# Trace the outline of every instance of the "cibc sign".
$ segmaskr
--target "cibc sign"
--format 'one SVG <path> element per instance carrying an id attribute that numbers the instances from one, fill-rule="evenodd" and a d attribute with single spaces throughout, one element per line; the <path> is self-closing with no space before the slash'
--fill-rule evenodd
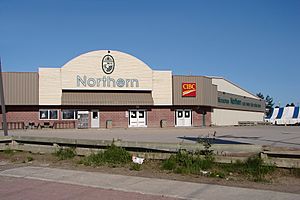
<path id="1" fill-rule="evenodd" d="M 196 83 L 187 83 L 183 82 L 182 85 L 182 97 L 196 97 Z"/>

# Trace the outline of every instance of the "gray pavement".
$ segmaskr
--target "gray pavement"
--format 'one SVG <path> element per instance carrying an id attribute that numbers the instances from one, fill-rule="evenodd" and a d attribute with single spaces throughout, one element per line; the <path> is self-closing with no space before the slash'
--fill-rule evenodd
<path id="1" fill-rule="evenodd" d="M 180 200 L 173 198 L 153 195 L 149 195 L 133 192 L 126 192 L 114 190 L 103 189 L 92 187 L 69 184 L 60 183 L 47 181 L 36 180 L 23 178 L 6 177 L 2 176 L 0 180 L 0 199 L 11 200 L 40 200 L 44 199 L 49 200 L 93 200 L 97 199 L 106 200 L 167 200 Z"/>
<path id="2" fill-rule="evenodd" d="M 298 194 L 286 193 L 253 189 L 242 188 L 205 184 L 193 183 L 159 179 L 128 176 L 107 174 L 95 172 L 88 172 L 40 167 L 21 167 L 19 168 L 10 169 L 0 172 L 0 177 L 12 177 L 21 178 L 29 180 L 33 180 L 46 181 L 64 184 L 68 184 L 87 187 L 113 190 L 127 192 L 132 192 L 149 195 L 172 197 L 174 198 L 207 200 L 205 199 L 223 199 L 227 200 L 232 199 L 255 200 L 296 200 L 300 199 L 300 195 Z M 86 199 L 90 199 L 88 193 L 86 193 Z M 18 188 L 15 188 L 15 192 L 18 192 Z M 4 195 L 0 198 L 6 199 Z M 11 193 L 6 194 L 11 196 Z"/>
<path id="3" fill-rule="evenodd" d="M 229 143 L 233 141 L 238 142 L 262 145 L 267 145 L 274 146 L 300 148 L 300 127 L 298 126 L 293 127 L 277 126 L 254 126 L 252 127 L 218 127 L 196 128 L 139 128 L 117 129 L 89 129 L 83 130 L 81 129 L 58 130 L 47 129 L 41 130 L 15 130 L 9 131 L 9 135 L 20 135 L 29 136 L 50 137 L 67 138 L 82 139 L 109 140 L 117 139 L 121 139 L 125 141 L 165 142 L 176 143 L 182 142 L 187 143 L 193 143 L 198 136 L 205 136 L 209 134 L 212 135 L 216 130 L 216 138 L 222 141 L 229 142 Z"/>

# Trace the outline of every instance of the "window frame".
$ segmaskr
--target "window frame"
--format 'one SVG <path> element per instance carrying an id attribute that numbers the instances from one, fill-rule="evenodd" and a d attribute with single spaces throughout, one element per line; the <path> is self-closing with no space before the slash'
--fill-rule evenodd
<path id="1" fill-rule="evenodd" d="M 39 116 L 39 120 L 59 120 L 59 109 L 39 109 L 39 114 L 38 112 Z M 55 119 L 50 119 L 50 111 L 57 111 L 57 118 Z M 47 116 L 48 114 L 47 119 L 42 119 L 40 113 L 42 111 L 47 111 Z"/>
<path id="2" fill-rule="evenodd" d="M 65 110 L 61 110 L 61 119 L 64 120 L 78 120 L 78 110 L 74 109 L 64 109 Z M 63 112 L 66 111 L 67 110 L 71 111 L 72 110 L 74 115 L 74 118 L 72 119 L 64 119 L 63 116 L 64 118 Z"/>

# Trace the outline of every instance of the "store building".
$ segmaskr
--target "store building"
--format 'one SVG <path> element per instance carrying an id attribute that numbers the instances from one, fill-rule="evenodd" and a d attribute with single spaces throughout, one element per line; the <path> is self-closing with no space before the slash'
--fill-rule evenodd
<path id="1" fill-rule="evenodd" d="M 265 102 L 245 90 L 223 78 L 200 76 L 186 76 L 172 75 L 172 71 L 163 71 L 153 70 L 142 61 L 128 54 L 117 51 L 100 50 L 86 53 L 78 56 L 68 62 L 60 68 L 39 68 L 39 72 L 7 72 L 3 73 L 4 94 L 7 107 L 7 121 L 11 123 L 38 124 L 55 124 L 59 128 L 67 127 L 71 124 L 76 128 L 105 128 L 109 122 L 112 127 L 160 127 L 161 125 L 169 127 L 197 127 L 214 125 L 218 126 L 227 125 L 237 125 L 239 121 L 263 121 L 265 106 Z"/>

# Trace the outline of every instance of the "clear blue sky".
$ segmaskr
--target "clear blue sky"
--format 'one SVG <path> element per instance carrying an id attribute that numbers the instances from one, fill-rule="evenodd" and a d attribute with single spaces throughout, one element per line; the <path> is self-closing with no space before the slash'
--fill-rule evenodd
<path id="1" fill-rule="evenodd" d="M 281 105 L 292 102 L 296 103 L 300 102 L 299 82 L 300 72 L 300 0 L 210 0 L 204 1 L 144 0 L 121 0 L 117 1 L 109 0 L 23 0 L 0 0 L 0 54 L 4 71 L 37 71 L 37 67 L 60 67 L 69 60 L 78 55 L 92 50 L 105 49 L 120 50 L 133 55 L 142 60 L 154 69 L 167 69 L 172 70 L 174 74 L 189 74 L 198 75 L 221 76 L 228 79 L 253 93 L 261 92 L 273 96 L 277 105 L 280 100 Z"/>

